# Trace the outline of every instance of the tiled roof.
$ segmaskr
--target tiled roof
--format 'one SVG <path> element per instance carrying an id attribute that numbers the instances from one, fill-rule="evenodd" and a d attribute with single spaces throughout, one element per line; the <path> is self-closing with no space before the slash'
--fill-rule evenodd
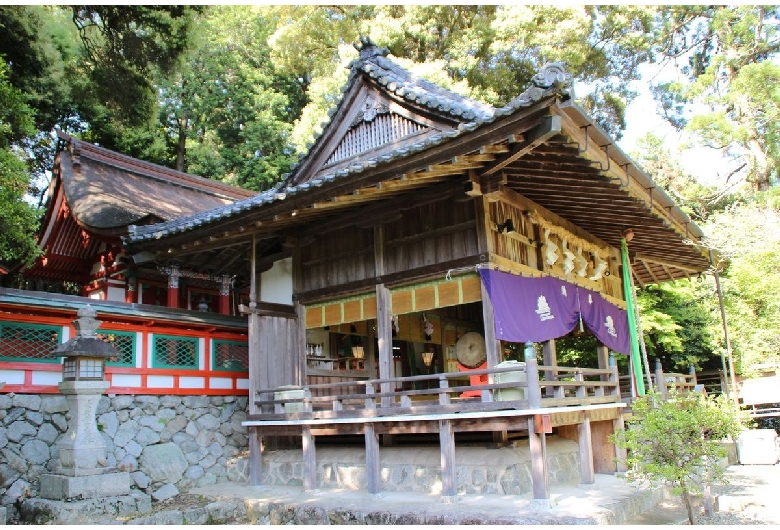
<path id="1" fill-rule="evenodd" d="M 129 244 L 158 239 L 181 233 L 286 199 L 319 187 L 357 175 L 371 169 L 403 159 L 473 132 L 485 125 L 524 109 L 545 98 L 560 95 L 567 99 L 571 78 L 558 63 L 547 65 L 534 77 L 532 86 L 504 107 L 496 109 L 456 94 L 422 79 L 413 76 L 385 57 L 386 51 L 370 45 L 362 47 L 360 59 L 353 61 L 349 80 L 345 92 L 354 81 L 357 75 L 369 75 L 387 90 L 438 112 L 446 112 L 462 121 L 456 130 L 440 133 L 413 144 L 400 147 L 388 153 L 354 163 L 346 168 L 315 178 L 296 186 L 289 184 L 295 175 L 295 168 L 289 178 L 272 189 L 247 199 L 240 200 L 235 203 L 167 222 L 143 226 L 131 226 L 124 243 Z"/>

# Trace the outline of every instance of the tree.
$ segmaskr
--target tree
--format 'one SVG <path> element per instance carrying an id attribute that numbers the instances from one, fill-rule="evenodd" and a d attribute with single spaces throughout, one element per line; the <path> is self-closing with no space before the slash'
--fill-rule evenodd
<path id="1" fill-rule="evenodd" d="M 198 21 L 198 37 L 185 59 L 185 64 L 177 75 L 159 79 L 161 118 L 177 168 L 251 189 L 259 190 L 268 189 L 291 166 L 294 150 L 290 141 L 291 124 L 299 116 L 302 106 L 307 102 L 301 82 L 292 77 L 278 74 L 269 57 L 270 51 L 266 43 L 273 27 L 250 6 L 221 6 L 212 8 Z"/>
<path id="2" fill-rule="evenodd" d="M 657 393 L 650 393 L 632 402 L 632 417 L 628 422 L 628 430 L 615 432 L 609 440 L 628 451 L 626 480 L 645 480 L 655 483 L 665 483 L 671 486 L 674 493 L 680 495 L 686 508 L 690 524 L 695 524 L 690 495 L 708 493 L 710 485 L 723 478 L 723 470 L 718 463 L 726 454 L 726 450 L 721 444 L 722 440 L 729 438 L 735 439 L 745 424 L 744 416 L 733 409 L 733 405 L 724 395 L 714 399 L 698 393 L 690 393 L 683 395 L 672 394 L 667 401 L 662 401 Z"/>
<path id="3" fill-rule="evenodd" d="M 34 132 L 32 109 L 25 104 L 25 95 L 10 86 L 8 79 L 8 70 L 4 63 L 0 61 L 0 211 L 4 212 L 0 218 L 0 261 L 21 261 L 29 266 L 40 253 L 34 235 L 39 221 L 39 213 L 23 199 L 28 190 L 29 176 L 28 156 L 25 150 L 27 140 Z"/>
<path id="4" fill-rule="evenodd" d="M 778 19 L 779 9 L 775 6 L 668 6 L 661 9 L 657 51 L 668 62 L 680 65 L 681 80 L 662 83 L 655 87 L 655 93 L 669 121 L 678 128 L 686 128 L 700 144 L 718 150 L 733 162 L 726 178 L 748 182 L 754 190 L 766 190 L 776 182 L 780 157 L 780 88 L 780 67 L 773 61 L 780 47 Z"/>
<path id="5" fill-rule="evenodd" d="M 628 88 L 628 82 L 638 78 L 638 65 L 649 58 L 655 8 L 612 6 L 581 7 L 529 6 L 411 6 L 290 6 L 265 8 L 262 15 L 279 20 L 279 25 L 271 40 L 273 61 L 281 68 L 315 85 L 318 78 L 347 76 L 340 69 L 350 59 L 343 54 L 360 35 L 368 35 L 379 45 L 388 48 L 394 56 L 407 59 L 421 66 L 415 73 L 428 77 L 440 66 L 449 78 L 465 87 L 464 94 L 501 107 L 529 86 L 531 77 L 547 62 L 561 61 L 577 79 L 592 89 L 578 100 L 614 136 L 619 138 L 624 122 L 625 107 L 634 95 Z M 312 127 L 325 117 L 324 113 L 317 119 L 311 118 L 301 126 Z M 309 130 L 297 136 L 310 138 L 317 130 Z M 327 94 L 329 101 L 336 101 L 338 91 Z M 328 87 L 340 84 L 324 82 Z"/>

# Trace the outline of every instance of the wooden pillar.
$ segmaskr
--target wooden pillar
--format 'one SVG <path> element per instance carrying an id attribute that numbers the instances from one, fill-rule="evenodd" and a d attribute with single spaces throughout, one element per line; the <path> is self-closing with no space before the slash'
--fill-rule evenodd
<path id="1" fill-rule="evenodd" d="M 554 339 L 543 342 L 543 364 L 547 366 L 558 366 L 557 357 L 556 344 Z M 544 379 L 547 381 L 552 381 L 557 380 L 557 373 L 549 370 L 544 372 Z M 552 397 L 554 393 L 554 388 L 550 386 L 545 388 L 545 396 Z"/>
<path id="2" fill-rule="evenodd" d="M 380 492 L 381 488 L 381 471 L 379 447 L 379 440 L 372 423 L 366 423 L 364 429 L 364 434 L 366 450 L 366 464 L 367 486 L 369 493 L 375 494 Z"/>
<path id="3" fill-rule="evenodd" d="M 591 484 L 595 483 L 595 477 L 593 457 L 593 449 L 592 445 L 591 428 L 589 413 L 586 410 L 583 414 L 583 422 L 577 425 L 578 442 L 579 450 L 581 484 Z"/>
<path id="4" fill-rule="evenodd" d="M 527 421 L 531 462 L 531 469 L 534 499 L 550 499 L 546 452 L 546 440 L 544 432 L 537 432 L 534 416 L 529 416 Z M 541 394 L 539 385 L 538 368 L 534 346 L 532 342 L 525 342 L 525 357 L 527 376 L 527 397 L 530 409 L 541 409 Z"/>
<path id="5" fill-rule="evenodd" d="M 290 353 L 295 356 L 295 364 L 294 368 L 295 372 L 294 384 L 303 386 L 307 384 L 306 344 L 306 308 L 299 302 L 294 302 L 297 318 L 297 324 L 294 348 L 296 350 Z"/>
<path id="6" fill-rule="evenodd" d="M 316 488 L 317 484 L 316 475 L 316 456 L 315 439 L 311 432 L 311 427 L 305 424 L 302 429 L 303 471 L 303 486 L 305 491 L 310 491 Z"/>
<path id="7" fill-rule="evenodd" d="M 450 420 L 439 420 L 440 447 L 441 459 L 442 481 L 442 495 L 450 497 L 457 495 L 457 488 L 455 464 L 455 449 L 454 432 Z"/>
<path id="8" fill-rule="evenodd" d="M 600 343 L 597 347 L 598 369 L 609 369 L 609 351 L 608 347 Z M 609 381 L 609 376 L 602 375 L 600 378 L 601 381 Z"/>
<path id="9" fill-rule="evenodd" d="M 495 323 L 492 303 L 483 282 L 480 282 L 481 290 L 483 320 L 485 336 L 487 368 L 492 368 L 499 364 L 501 357 L 501 342 L 496 338 L 495 329 Z M 489 390 L 481 390 L 481 396 L 482 402 L 493 402 L 492 392 Z M 488 383 L 493 384 L 495 378 L 493 374 L 488 374 Z"/>
<path id="10" fill-rule="evenodd" d="M 263 441 L 258 428 L 254 427 L 249 427 L 249 447 L 250 451 L 249 468 L 249 481 L 251 486 L 259 486 L 262 482 L 262 447 Z"/>
<path id="11" fill-rule="evenodd" d="M 377 311 L 377 335 L 379 351 L 379 379 L 386 379 L 394 376 L 393 371 L 392 335 L 391 294 L 388 288 L 383 284 L 376 285 Z M 390 383 L 382 383 L 381 392 L 386 393 L 393 390 Z M 389 407 L 392 402 L 391 397 L 382 397 L 382 407 Z"/>
<path id="12" fill-rule="evenodd" d="M 230 299 L 230 276 L 226 275 L 222 275 L 220 282 L 219 297 L 219 306 L 218 310 L 220 314 L 227 315 L 231 314 Z"/>
<path id="13" fill-rule="evenodd" d="M 167 307 L 172 308 L 179 308 L 179 289 L 180 271 L 178 266 L 174 265 L 169 268 L 168 278 L 167 301 Z"/>

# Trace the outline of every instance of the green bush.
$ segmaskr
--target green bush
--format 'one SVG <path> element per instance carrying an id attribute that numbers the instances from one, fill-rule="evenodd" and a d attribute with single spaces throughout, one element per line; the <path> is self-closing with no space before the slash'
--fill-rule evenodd
<path id="1" fill-rule="evenodd" d="M 710 486 L 723 478 L 724 471 L 718 462 L 727 455 L 722 441 L 729 438 L 735 439 L 747 422 L 746 416 L 724 397 L 710 398 L 699 393 L 671 394 L 667 401 L 662 401 L 659 394 L 652 393 L 637 399 L 632 405 L 633 416 L 628 422 L 628 429 L 614 434 L 610 440 L 619 447 L 627 449 L 627 481 L 646 480 L 654 484 L 664 483 L 672 487 L 674 493 L 680 495 L 687 510 L 690 523 L 695 525 L 691 503 L 691 495 L 705 494 L 708 498 Z"/>

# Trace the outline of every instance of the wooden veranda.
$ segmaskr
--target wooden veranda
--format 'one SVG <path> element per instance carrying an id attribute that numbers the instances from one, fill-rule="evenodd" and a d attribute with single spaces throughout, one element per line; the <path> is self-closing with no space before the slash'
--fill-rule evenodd
<path id="1" fill-rule="evenodd" d="M 605 440 L 610 433 L 623 428 L 622 407 L 618 370 L 615 365 L 608 369 L 593 369 L 538 365 L 532 343 L 527 348 L 526 362 L 515 366 L 469 371 L 470 376 L 490 375 L 493 383 L 462 385 L 461 374 L 442 374 L 313 385 L 260 389 L 255 392 L 254 403 L 259 412 L 249 415 L 245 424 L 256 433 L 251 443 L 261 445 L 265 436 L 300 436 L 302 440 L 304 489 L 309 490 L 316 488 L 316 437 L 349 434 L 363 436 L 365 441 L 367 484 L 369 492 L 378 493 L 380 489 L 379 435 L 438 433 L 440 442 L 442 482 L 442 495 L 453 496 L 456 492 L 455 432 L 487 431 L 505 434 L 509 431 L 523 432 L 529 439 L 534 498 L 549 498 L 545 437 L 555 427 L 578 442 L 581 483 L 595 483 L 595 473 L 610 473 L 626 469 L 621 462 L 626 455 Z M 258 445 L 252 453 L 251 470 L 253 483 L 261 484 L 262 450 Z M 422 389 L 382 391 L 388 387 L 403 387 L 405 383 L 421 383 Z M 482 395 L 477 398 L 460 398 L 461 393 L 477 391 Z"/>

